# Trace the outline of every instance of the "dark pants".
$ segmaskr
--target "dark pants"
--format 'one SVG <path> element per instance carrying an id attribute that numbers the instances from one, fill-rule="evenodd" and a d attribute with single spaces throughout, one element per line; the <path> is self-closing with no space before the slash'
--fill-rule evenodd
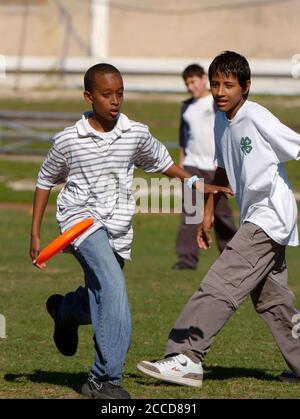
<path id="1" fill-rule="evenodd" d="M 181 223 L 177 237 L 176 244 L 176 252 L 178 256 L 178 262 L 192 268 L 196 267 L 198 262 L 199 250 L 196 239 L 197 230 L 198 224 L 186 224 L 185 220 L 187 215 L 190 216 L 193 214 L 187 214 L 183 204 L 183 210 L 181 219 Z M 220 254 L 226 246 L 227 242 L 230 241 L 236 232 L 236 228 L 234 223 L 233 212 L 230 206 L 229 206 L 227 198 L 223 195 L 220 199 L 216 207 L 214 218 L 214 226 L 216 237 L 216 241 Z M 211 171 L 201 170 L 192 166 L 186 166 L 184 167 L 191 175 L 195 175 L 200 178 L 204 178 L 204 182 L 208 184 L 212 184 L 214 179 L 215 171 Z"/>

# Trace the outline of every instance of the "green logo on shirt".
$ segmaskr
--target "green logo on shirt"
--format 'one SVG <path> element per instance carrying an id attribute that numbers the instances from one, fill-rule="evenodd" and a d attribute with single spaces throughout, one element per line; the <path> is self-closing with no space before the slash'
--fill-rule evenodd
<path id="1" fill-rule="evenodd" d="M 241 148 L 241 149 L 244 154 L 245 155 L 249 154 L 252 150 L 251 142 L 252 144 L 252 142 L 250 138 L 248 137 L 242 137 L 240 142 Z"/>

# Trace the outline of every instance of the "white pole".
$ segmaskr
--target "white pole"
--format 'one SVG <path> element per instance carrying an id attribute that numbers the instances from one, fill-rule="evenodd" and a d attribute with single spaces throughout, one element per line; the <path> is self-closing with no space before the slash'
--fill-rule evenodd
<path id="1" fill-rule="evenodd" d="M 4 315 L 0 314 L 0 339 L 6 339 L 6 320 Z"/>
<path id="2" fill-rule="evenodd" d="M 91 41 L 91 56 L 97 60 L 106 58 L 108 54 L 108 38 L 109 16 L 109 0 L 91 0 L 91 35 L 90 33 Z"/>

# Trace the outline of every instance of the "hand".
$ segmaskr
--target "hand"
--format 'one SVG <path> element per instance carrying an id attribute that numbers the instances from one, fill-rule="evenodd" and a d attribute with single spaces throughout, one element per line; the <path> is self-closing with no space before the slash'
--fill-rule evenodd
<path id="1" fill-rule="evenodd" d="M 35 262 L 40 252 L 41 246 L 40 237 L 36 235 L 32 235 L 31 237 L 30 250 L 30 256 L 34 265 L 38 268 L 40 269 L 44 269 L 46 266 L 46 264 L 44 263 L 40 265 Z"/>
<path id="2" fill-rule="evenodd" d="M 234 195 L 233 191 L 229 188 L 228 187 L 213 185 L 204 183 L 204 193 L 211 193 L 215 194 L 217 193 L 221 193 L 225 194 L 226 197 L 230 196 L 234 196 Z"/>
<path id="3" fill-rule="evenodd" d="M 197 231 L 197 242 L 200 249 L 205 249 L 205 250 L 211 247 L 212 241 L 211 230 L 214 220 L 213 214 L 212 216 L 204 218 L 203 222 L 199 224 Z"/>
<path id="4" fill-rule="evenodd" d="M 197 232 L 197 242 L 200 249 L 202 249 L 206 250 L 210 248 L 212 243 L 211 229 L 205 230 L 202 222 L 201 224 L 199 224 Z"/>

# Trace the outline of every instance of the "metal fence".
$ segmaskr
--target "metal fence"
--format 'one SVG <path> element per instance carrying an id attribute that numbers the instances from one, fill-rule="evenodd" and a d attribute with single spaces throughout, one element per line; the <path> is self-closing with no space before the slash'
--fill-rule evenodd
<path id="1" fill-rule="evenodd" d="M 0 153 L 5 154 L 45 154 L 46 150 L 50 147 L 53 134 L 68 125 L 72 125 L 75 121 L 79 119 L 80 115 L 76 113 L 48 112 L 25 111 L 0 111 Z"/>
<path id="2" fill-rule="evenodd" d="M 2 110 L 0 113 L 0 154 L 7 154 L 36 155 L 45 155 L 51 145 L 51 141 L 55 133 L 63 129 L 67 126 L 73 125 L 81 117 L 80 113 L 55 112 L 33 111 L 6 111 Z M 174 149 L 179 147 L 176 141 L 163 141 L 168 149 Z"/>

